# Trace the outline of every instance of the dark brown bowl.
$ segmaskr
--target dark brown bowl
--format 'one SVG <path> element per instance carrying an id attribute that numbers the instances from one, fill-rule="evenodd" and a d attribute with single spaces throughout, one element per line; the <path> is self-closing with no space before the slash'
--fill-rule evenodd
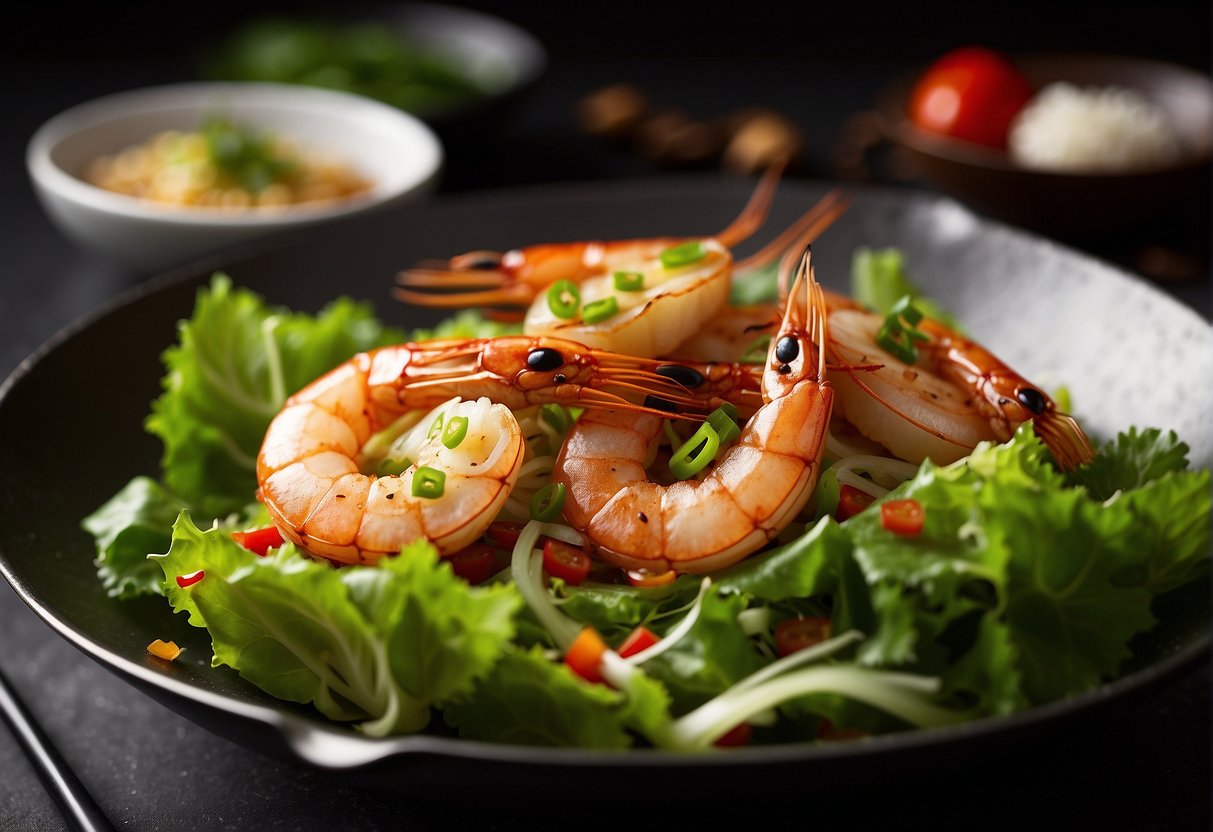
<path id="1" fill-rule="evenodd" d="M 907 118 L 907 101 L 916 76 L 903 78 L 889 86 L 877 101 L 878 122 L 887 139 L 904 151 L 922 178 L 986 215 L 1049 234 L 1072 237 L 1105 234 L 1130 228 L 1189 205 L 1195 207 L 1208 199 L 1213 139 L 1213 79 L 1192 70 L 1166 63 L 1118 56 L 1054 55 L 1016 58 L 1015 63 L 1037 90 L 1057 80 L 1084 86 L 1121 86 L 1135 90 L 1162 108 L 1176 127 L 1185 149 L 1173 166 L 1117 173 L 1065 173 L 1033 170 L 1017 165 L 1005 151 L 922 131 Z"/>

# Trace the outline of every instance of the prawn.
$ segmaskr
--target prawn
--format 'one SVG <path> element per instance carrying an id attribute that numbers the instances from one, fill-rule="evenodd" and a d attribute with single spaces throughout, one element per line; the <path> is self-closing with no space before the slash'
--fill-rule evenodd
<path id="1" fill-rule="evenodd" d="M 1090 442 L 1074 418 L 1060 411 L 1048 395 L 1024 378 L 985 347 L 937 321 L 926 319 L 917 326 L 930 339 L 918 345 L 916 361 L 910 366 L 878 345 L 876 336 L 884 320 L 844 295 L 823 289 L 831 324 L 827 343 L 828 371 L 837 391 L 839 416 L 869 440 L 881 444 L 897 457 L 917 464 L 927 458 L 944 465 L 966 455 L 982 440 L 1008 441 L 1018 426 L 1028 420 L 1064 471 L 1077 467 L 1094 457 Z M 672 352 L 681 360 L 737 360 L 773 329 L 779 312 L 774 305 L 733 308 Z M 778 282 L 782 294 L 795 262 L 790 251 L 780 259 Z"/>
<path id="2" fill-rule="evenodd" d="M 508 498 L 523 460 L 526 445 L 511 410 L 548 403 L 667 415 L 644 402 L 694 404 L 683 382 L 699 380 L 702 398 L 719 393 L 743 401 L 758 395 L 746 387 L 746 376 L 731 377 L 709 367 L 695 368 L 602 352 L 560 339 L 513 336 L 500 338 L 401 344 L 358 354 L 291 396 L 270 424 L 257 457 L 258 495 L 284 537 L 316 556 L 344 563 L 367 563 L 395 553 L 414 539 L 428 538 L 444 556 L 460 550 L 482 534 Z M 373 447 L 403 447 L 406 458 L 399 472 L 380 471 Z M 436 408 L 418 422 L 417 410 Z"/>
<path id="3" fill-rule="evenodd" d="M 606 410 L 585 414 L 572 428 L 557 460 L 553 480 L 566 486 L 565 521 L 585 534 L 590 544 L 603 558 L 627 568 L 686 573 L 716 570 L 740 560 L 770 542 L 804 507 L 818 478 L 825 435 L 833 404 L 833 391 L 825 376 L 824 344 L 826 335 L 825 303 L 806 250 L 776 338 L 770 348 L 761 378 L 763 404 L 746 423 L 737 442 L 729 448 L 704 477 L 662 485 L 650 480 L 644 466 L 662 432 L 661 418 Z"/>
<path id="4" fill-rule="evenodd" d="M 846 208 L 839 194 L 831 193 L 763 249 L 735 264 L 730 248 L 752 234 L 768 211 L 778 172 L 776 167 L 762 181 L 743 214 L 723 232 L 710 238 L 659 238 L 541 245 L 499 254 L 480 251 L 452 259 L 446 269 L 417 269 L 403 273 L 395 296 L 403 301 L 430 306 L 461 306 L 479 304 L 524 306 L 524 332 L 568 338 L 591 346 L 634 355 L 657 356 L 668 352 L 727 306 L 734 270 L 752 269 L 773 261 L 795 237 L 815 237 Z M 442 295 L 438 289 L 478 286 L 483 290 Z"/>
<path id="5" fill-rule="evenodd" d="M 880 315 L 856 309 L 841 309 L 830 312 L 830 350 L 844 368 L 833 375 L 843 416 L 864 436 L 887 447 L 896 456 L 915 463 L 927 458 L 943 465 L 967 455 L 980 440 L 1008 441 L 1018 426 L 1029 420 L 1062 469 L 1069 470 L 1093 459 L 1091 444 L 1074 418 L 1060 411 L 1053 400 L 983 346 L 934 320 L 924 319 L 917 326 L 929 339 L 917 345 L 917 360 L 909 365 L 877 344 L 877 334 L 884 320 Z M 845 367 L 850 364 L 882 365 L 861 375 Z"/>
<path id="6" fill-rule="evenodd" d="M 399 273 L 394 297 L 407 303 L 433 307 L 458 308 L 484 305 L 526 308 L 559 279 L 579 284 L 591 277 L 610 274 L 622 265 L 651 259 L 665 249 L 700 238 L 667 237 L 539 244 L 503 252 L 481 250 L 469 252 L 444 261 L 428 263 Z M 743 210 L 727 227 L 712 237 L 720 246 L 731 249 L 755 233 L 767 217 L 784 166 L 782 162 L 771 166 L 760 181 Z M 447 294 L 437 290 L 472 290 Z"/>

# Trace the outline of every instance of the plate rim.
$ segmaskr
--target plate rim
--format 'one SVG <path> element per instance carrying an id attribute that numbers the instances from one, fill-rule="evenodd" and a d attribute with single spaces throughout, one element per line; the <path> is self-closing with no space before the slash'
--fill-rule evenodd
<path id="1" fill-rule="evenodd" d="M 352 771 L 402 758 L 433 756 L 459 760 L 551 766 L 634 768 L 765 766 L 897 755 L 929 747 L 952 747 L 1004 736 L 1021 729 L 1046 726 L 1142 692 L 1212 657 L 1213 631 L 1205 632 L 1166 658 L 1080 694 L 1004 716 L 991 716 L 945 727 L 874 736 L 852 744 L 803 742 L 734 749 L 727 755 L 640 748 L 618 751 L 505 744 L 421 733 L 373 739 L 321 716 L 296 712 L 294 702 L 279 707 L 240 701 L 137 663 L 101 645 L 65 621 L 31 593 L 0 548 L 0 573 L 18 596 L 48 627 L 89 657 L 134 686 L 148 685 L 172 696 L 273 729 L 297 760 L 325 770 Z M 207 273 L 240 260 L 306 244 L 316 232 L 283 234 L 236 246 L 170 270 L 125 289 L 58 330 L 18 364 L 0 385 L 0 408 L 47 357 L 96 324 L 143 298 L 204 279 Z M 409 208 L 407 212 L 457 211 L 470 207 L 567 199 L 593 191 L 593 201 L 663 196 L 679 186 L 711 192 L 740 181 L 713 175 L 666 177 L 615 182 L 568 182 L 454 194 L 427 205 Z M 935 194 L 885 187 L 858 186 L 856 191 L 927 206 L 943 205 L 969 213 L 978 224 L 1043 250 L 1058 251 L 1138 284 L 1213 332 L 1213 326 L 1196 311 L 1138 275 L 1052 240 L 975 214 L 952 199 Z M 816 179 L 783 184 L 783 192 L 806 192 L 831 186 Z"/>

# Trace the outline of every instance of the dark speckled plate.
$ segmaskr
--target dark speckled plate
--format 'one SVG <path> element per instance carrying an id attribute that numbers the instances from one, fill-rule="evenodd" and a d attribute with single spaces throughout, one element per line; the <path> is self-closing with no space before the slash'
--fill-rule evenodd
<path id="1" fill-rule="evenodd" d="M 413 325 L 429 318 L 386 300 L 395 272 L 406 264 L 478 248 L 500 248 L 551 240 L 710 233 L 723 227 L 744 202 L 750 183 L 697 180 L 661 183 L 572 186 L 469 197 L 402 214 L 369 217 L 321 231 L 262 254 L 234 255 L 153 281 L 61 335 L 18 369 L 3 388 L 0 404 L 0 568 L 21 597 L 63 637 L 151 695 L 239 743 L 350 773 L 357 780 L 415 793 L 457 793 L 471 771 L 482 789 L 513 788 L 542 771 L 547 795 L 561 793 L 551 778 L 572 783 L 590 773 L 646 768 L 668 788 L 730 783 L 740 774 L 762 776 L 770 787 L 812 781 L 822 787 L 856 776 L 873 777 L 931 757 L 980 753 L 1068 720 L 1099 713 L 1203 657 L 1208 651 L 1209 601 L 1205 585 L 1174 593 L 1157 603 L 1158 628 L 1133 644 L 1135 657 L 1122 678 L 1086 695 L 1007 718 L 854 743 L 741 749 L 727 755 L 682 756 L 650 751 L 608 753 L 487 745 L 434 734 L 375 741 L 259 692 L 231 671 L 209 667 L 209 640 L 156 598 L 122 603 L 106 598 L 94 576 L 92 543 L 78 523 L 137 473 L 155 474 L 160 448 L 140 427 L 159 386 L 159 353 L 174 340 L 176 322 L 190 313 L 195 291 L 216 265 L 275 302 L 313 311 L 341 292 L 375 300 L 386 319 Z M 823 282 L 843 289 L 853 248 L 860 245 L 901 247 L 923 287 L 958 313 L 970 330 L 1025 374 L 1046 386 L 1069 384 L 1080 417 L 1096 437 L 1136 424 L 1175 428 L 1191 445 L 1195 465 L 1213 462 L 1213 332 L 1206 322 L 1140 280 L 1066 249 L 981 220 L 949 201 L 882 191 L 859 191 L 851 210 L 815 246 Z M 786 186 L 778 200 L 770 227 L 781 227 L 823 195 L 824 188 Z M 189 650 L 171 666 L 149 657 L 144 647 L 155 638 L 174 639 Z"/>

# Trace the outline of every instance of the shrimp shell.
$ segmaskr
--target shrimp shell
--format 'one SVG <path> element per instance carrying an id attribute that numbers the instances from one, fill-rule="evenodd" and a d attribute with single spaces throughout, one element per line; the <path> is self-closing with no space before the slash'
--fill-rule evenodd
<path id="1" fill-rule="evenodd" d="M 554 480 L 566 486 L 565 519 L 589 538 L 591 544 L 604 558 L 625 567 L 685 573 L 704 572 L 723 568 L 754 552 L 776 536 L 804 507 L 820 472 L 821 457 L 833 403 L 833 391 L 824 378 L 825 303 L 808 269 L 807 258 L 791 296 L 777 342 L 796 342 L 795 356 L 772 345 L 763 382 L 764 403 L 745 425 L 738 440 L 702 478 L 663 485 L 650 481 L 644 463 L 651 458 L 663 428 L 659 417 L 603 411 L 584 414 L 570 432 L 556 464 Z"/>

